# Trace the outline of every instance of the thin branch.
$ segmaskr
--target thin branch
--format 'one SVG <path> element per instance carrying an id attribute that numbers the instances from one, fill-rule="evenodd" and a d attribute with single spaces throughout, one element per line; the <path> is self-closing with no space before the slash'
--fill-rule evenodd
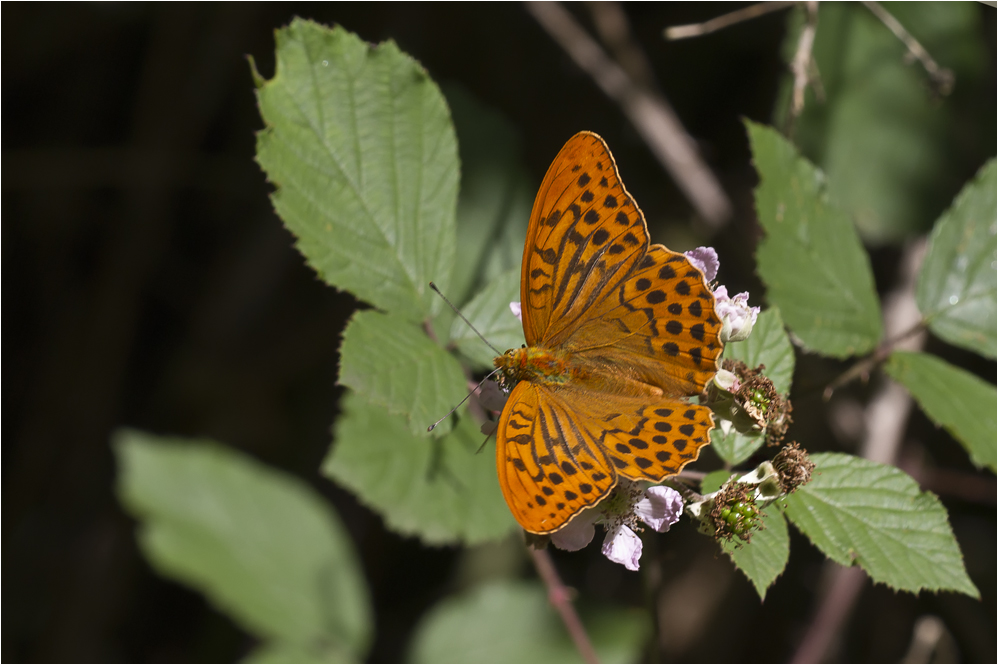
<path id="1" fill-rule="evenodd" d="M 609 49 L 616 60 L 636 84 L 648 90 L 657 90 L 653 69 L 647 57 L 633 36 L 627 16 L 619 2 L 613 1 L 596 1 L 588 4 L 598 34 L 605 46 Z"/>
<path id="2" fill-rule="evenodd" d="M 844 568 L 828 560 L 825 564 L 824 576 L 828 582 L 820 596 L 814 615 L 802 641 L 793 657 L 792 662 L 822 662 L 835 659 L 828 653 L 842 630 L 864 587 L 866 576 L 863 570 L 857 567 Z M 862 457 L 886 464 L 896 464 L 906 424 L 912 407 L 912 397 L 901 385 L 886 379 L 876 392 L 866 410 L 866 433 L 860 452 Z M 886 336 L 893 337 L 910 330 L 920 322 L 921 316 L 915 301 L 915 283 L 926 249 L 926 240 L 922 239 L 907 244 L 902 257 L 897 284 L 884 298 L 883 315 Z M 897 346 L 913 350 L 923 348 L 927 336 L 923 331 L 920 335 L 906 336 Z"/>
<path id="3" fill-rule="evenodd" d="M 802 27 L 798 42 L 797 49 L 791 64 L 791 69 L 794 81 L 790 120 L 789 124 L 791 133 L 797 119 L 803 110 L 805 101 L 805 91 L 810 78 L 809 74 L 812 70 L 813 63 L 812 52 L 816 32 L 818 16 L 818 5 L 816 1 L 812 0 L 805 3 L 806 13 L 806 24 Z"/>
<path id="4" fill-rule="evenodd" d="M 732 25 L 787 8 L 796 3 L 791 1 L 781 1 L 777 2 L 763 2 L 740 9 L 702 23 L 684 25 L 667 28 L 664 32 L 665 38 L 669 40 L 676 40 L 704 35 L 723 29 Z"/>
<path id="5" fill-rule="evenodd" d="M 955 81 L 954 73 L 950 69 L 939 66 L 923 46 L 907 31 L 895 17 L 884 9 L 879 3 L 868 0 L 864 0 L 863 4 L 904 44 L 911 56 L 921 62 L 932 82 L 934 90 L 944 96 L 951 92 Z"/>
<path id="6" fill-rule="evenodd" d="M 537 570 L 547 589 L 549 601 L 559 613 L 574 643 L 586 663 L 598 663 L 599 659 L 585 630 L 571 602 L 571 592 L 561 581 L 547 551 L 528 547 Z"/>
<path id="7" fill-rule="evenodd" d="M 638 86 L 617 63 L 610 59 L 598 44 L 558 2 L 533 2 L 526 4 L 526 8 L 555 41 L 563 48 L 582 70 L 589 74 L 604 92 L 618 104 L 703 219 L 717 229 L 731 217 L 732 206 L 716 178 L 697 153 L 694 142 L 685 131 L 674 111 L 663 96 Z"/>
<path id="8" fill-rule="evenodd" d="M 873 352 L 865 358 L 859 361 L 828 384 L 823 393 L 823 401 L 829 401 L 835 391 L 854 380 L 858 378 L 866 379 L 879 365 L 886 361 L 895 349 L 906 344 L 908 340 L 924 333 L 926 329 L 926 323 L 921 320 L 906 331 L 884 342 Z"/>
<path id="9" fill-rule="evenodd" d="M 917 350 L 924 345 L 926 327 L 914 299 L 915 279 L 927 250 L 927 241 L 923 238 L 909 243 L 902 257 L 898 287 L 884 298 L 885 341 L 869 356 L 857 363 L 830 383 L 825 389 L 823 395 L 825 402 L 830 399 L 835 390 L 860 377 L 866 377 L 897 349 Z"/>
<path id="10" fill-rule="evenodd" d="M 814 618 L 809 626 L 799 647 L 790 661 L 794 663 L 813 663 L 826 662 L 826 655 L 853 607 L 866 581 L 866 576 L 863 570 L 857 567 L 845 568 L 829 561 L 825 565 L 824 586 L 825 592 Z"/>

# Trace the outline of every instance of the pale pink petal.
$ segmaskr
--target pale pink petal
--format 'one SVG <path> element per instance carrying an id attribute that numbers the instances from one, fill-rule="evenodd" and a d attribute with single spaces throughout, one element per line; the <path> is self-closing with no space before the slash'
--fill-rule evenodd
<path id="1" fill-rule="evenodd" d="M 671 525 L 677 522 L 682 514 L 684 506 L 682 496 L 674 489 L 664 486 L 655 486 L 646 490 L 645 495 L 634 507 L 634 512 L 639 518 L 656 531 L 661 532 L 667 532 Z"/>
<path id="2" fill-rule="evenodd" d="M 577 516 L 563 528 L 551 534 L 551 542 L 560 549 L 568 551 L 577 551 L 587 546 L 592 540 L 595 534 L 594 521 L 600 514 L 596 511 L 589 511 Z"/>
<path id="3" fill-rule="evenodd" d="M 627 526 L 621 525 L 607 534 L 602 547 L 602 553 L 613 562 L 624 565 L 628 570 L 637 571 L 639 567 L 639 561 L 642 551 L 642 543 L 639 537 Z"/>
<path id="4" fill-rule="evenodd" d="M 521 302 L 515 301 L 509 304 L 510 309 L 515 316 L 522 322 L 521 311 Z"/>
<path id="5" fill-rule="evenodd" d="M 721 341 L 726 343 L 730 341 L 742 341 L 748 338 L 760 312 L 760 307 L 749 307 L 748 302 L 749 295 L 747 291 L 729 298 L 726 287 L 722 285 L 717 287 L 714 292 L 715 300 L 715 311 L 722 322 Z"/>
<path id="6" fill-rule="evenodd" d="M 703 273 L 704 277 L 707 282 L 714 280 L 717 274 L 719 266 L 719 262 L 716 251 L 710 247 L 699 247 L 684 253 L 688 260 Z"/>

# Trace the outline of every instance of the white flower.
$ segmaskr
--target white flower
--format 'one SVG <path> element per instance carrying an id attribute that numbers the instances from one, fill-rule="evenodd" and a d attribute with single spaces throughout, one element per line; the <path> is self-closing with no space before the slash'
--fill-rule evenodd
<path id="1" fill-rule="evenodd" d="M 558 548 L 567 551 L 577 551 L 587 546 L 592 540 L 595 534 L 594 522 L 601 516 L 599 510 L 588 510 L 577 516 L 567 525 L 551 535 L 551 541 Z"/>
<path id="2" fill-rule="evenodd" d="M 613 562 L 624 565 L 628 570 L 635 571 L 639 570 L 639 561 L 642 551 L 642 542 L 632 529 L 620 523 L 615 529 L 608 531 L 602 547 L 602 553 Z"/>
<path id="3" fill-rule="evenodd" d="M 715 250 L 710 247 L 699 247 L 684 254 L 691 263 L 703 273 L 706 282 L 710 282 L 714 280 L 717 274 L 719 266 L 719 261 Z"/>
<path id="4" fill-rule="evenodd" d="M 722 321 L 722 328 L 720 336 L 722 343 L 742 341 L 748 338 L 757 319 L 760 309 L 759 307 L 749 307 L 748 302 L 748 292 L 738 294 L 730 298 L 724 285 L 718 286 L 714 293 L 716 302 L 715 311 Z"/>
<path id="5" fill-rule="evenodd" d="M 636 483 L 622 480 L 614 495 L 595 509 L 591 509 L 579 515 L 563 528 L 551 535 L 551 541 L 558 548 L 569 551 L 577 551 L 588 545 L 595 535 L 594 523 L 601 521 L 607 530 L 601 551 L 610 560 L 623 565 L 630 570 L 638 570 L 642 547 L 641 540 L 635 532 L 639 519 L 657 532 L 666 532 L 672 524 L 677 522 L 683 511 L 683 500 L 678 492 L 669 487 L 657 486 L 644 490 Z"/>
<path id="6" fill-rule="evenodd" d="M 634 507 L 635 515 L 656 531 L 662 533 L 668 531 L 672 524 L 677 522 L 682 514 L 684 506 L 682 497 L 677 491 L 665 486 L 655 486 L 647 489 L 644 496 Z"/>

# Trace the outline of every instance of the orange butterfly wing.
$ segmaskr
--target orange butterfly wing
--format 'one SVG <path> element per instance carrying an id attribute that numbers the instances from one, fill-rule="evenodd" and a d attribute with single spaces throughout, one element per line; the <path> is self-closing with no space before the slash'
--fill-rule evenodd
<path id="1" fill-rule="evenodd" d="M 709 408 L 684 402 L 681 397 L 699 394 L 715 372 L 722 348 L 713 297 L 701 273 L 683 256 L 658 245 L 650 246 L 644 216 L 620 182 L 615 163 L 601 137 L 584 131 L 571 138 L 549 168 L 537 196 L 529 223 L 521 276 L 522 319 L 527 345 L 571 356 L 572 370 L 559 382 L 521 381 L 510 395 L 497 429 L 497 463 L 502 491 L 517 521 L 528 531 L 542 534 L 558 530 L 580 511 L 606 497 L 618 477 L 657 482 L 680 471 L 708 442 L 713 421 Z"/>

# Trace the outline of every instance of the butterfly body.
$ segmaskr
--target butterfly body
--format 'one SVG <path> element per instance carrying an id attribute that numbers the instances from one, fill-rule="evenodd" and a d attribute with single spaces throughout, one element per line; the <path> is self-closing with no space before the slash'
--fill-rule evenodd
<path id="1" fill-rule="evenodd" d="M 605 143 L 595 134 L 583 132 L 572 137 L 552 163 L 538 193 L 529 224 L 521 274 L 521 314 L 527 347 L 511 350 L 494 360 L 505 386 L 513 386 L 497 428 L 497 463 L 500 485 L 510 509 L 523 528 L 534 533 L 551 533 L 609 494 L 619 477 L 657 482 L 680 471 L 708 443 L 713 421 L 709 408 L 689 403 L 686 398 L 700 394 L 715 372 L 722 347 L 718 337 L 722 326 L 714 312 L 714 297 L 701 272 L 683 255 L 650 243 L 644 217 L 623 186 Z"/>
<path id="2" fill-rule="evenodd" d="M 548 385 L 556 385 L 579 379 L 576 368 L 571 365 L 571 353 L 532 347 L 508 350 L 504 355 L 495 358 L 494 365 L 501 370 L 505 384 L 513 385 L 522 380 L 532 381 Z"/>

